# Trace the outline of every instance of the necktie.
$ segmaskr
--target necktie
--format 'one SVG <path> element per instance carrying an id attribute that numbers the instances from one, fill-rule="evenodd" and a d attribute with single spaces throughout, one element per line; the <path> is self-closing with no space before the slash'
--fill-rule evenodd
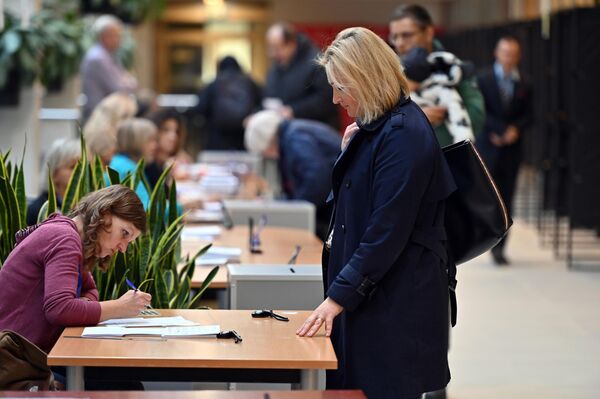
<path id="1" fill-rule="evenodd" d="M 509 105 L 512 98 L 510 91 L 511 86 L 512 82 L 510 78 L 506 76 L 505 76 L 500 80 L 499 85 L 499 90 L 502 103 L 505 108 Z"/>

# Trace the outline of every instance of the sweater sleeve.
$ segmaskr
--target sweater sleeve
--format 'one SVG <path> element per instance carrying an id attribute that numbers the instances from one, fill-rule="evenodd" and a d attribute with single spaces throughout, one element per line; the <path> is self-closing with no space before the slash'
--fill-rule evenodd
<path id="1" fill-rule="evenodd" d="M 81 297 L 85 297 L 92 301 L 98 301 L 99 295 L 95 282 L 91 273 L 89 272 L 82 272 L 82 286 Z"/>
<path id="2" fill-rule="evenodd" d="M 44 249 L 44 262 L 45 270 L 43 307 L 45 316 L 48 322 L 55 325 L 67 326 L 88 325 L 94 325 L 99 322 L 101 310 L 100 305 L 97 301 L 82 301 L 77 296 L 78 271 L 82 256 L 81 243 L 79 237 L 71 231 L 52 235 L 48 237 L 47 243 Z M 87 276 L 83 276 L 84 281 L 83 286 L 89 290 L 91 275 L 86 272 Z M 97 299 L 97 292 L 94 284 L 94 290 L 86 292 L 89 299 Z"/>

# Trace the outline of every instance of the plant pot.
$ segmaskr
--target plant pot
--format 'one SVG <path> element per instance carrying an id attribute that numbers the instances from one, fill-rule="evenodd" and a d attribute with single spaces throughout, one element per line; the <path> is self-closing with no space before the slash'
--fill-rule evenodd
<path id="1" fill-rule="evenodd" d="M 4 87 L 0 88 L 0 107 L 13 107 L 19 105 L 20 95 L 20 91 L 21 87 L 20 82 L 21 81 L 20 76 L 18 69 L 14 68 L 9 72 L 7 81 Z"/>

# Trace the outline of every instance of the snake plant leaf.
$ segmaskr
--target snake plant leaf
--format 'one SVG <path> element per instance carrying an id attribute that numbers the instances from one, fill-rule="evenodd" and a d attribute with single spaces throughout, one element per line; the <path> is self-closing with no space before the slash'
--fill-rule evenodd
<path id="1" fill-rule="evenodd" d="M 185 308 L 186 305 L 190 298 L 191 280 L 186 276 L 181 283 L 178 290 L 176 295 L 172 299 L 170 304 L 171 308 Z"/>
<path id="2" fill-rule="evenodd" d="M 80 159 L 76 164 L 66 189 L 65 194 L 63 198 L 62 208 L 61 210 L 62 214 L 68 214 L 76 200 L 79 192 L 79 186 L 82 176 L 83 164 Z"/>
<path id="3" fill-rule="evenodd" d="M 144 291 L 144 287 L 153 281 L 155 280 L 153 279 L 145 279 L 138 285 L 138 289 L 141 291 Z"/>
<path id="4" fill-rule="evenodd" d="M 51 214 L 55 212 L 56 212 L 57 206 L 57 201 L 55 188 L 54 184 L 50 170 L 50 168 L 48 168 L 48 205 L 44 218 L 45 219 Z"/>
<path id="5" fill-rule="evenodd" d="M 117 184 L 121 184 L 121 182 L 119 174 L 117 171 L 109 167 L 107 167 L 107 172 L 109 181 L 111 185 Z"/>
<path id="6" fill-rule="evenodd" d="M 197 293 L 191 301 L 189 301 L 187 308 L 191 309 L 196 308 L 205 290 L 207 289 L 219 270 L 219 266 L 215 266 L 209 273 L 206 278 L 201 285 Z"/>
<path id="7" fill-rule="evenodd" d="M 155 295 L 153 295 L 153 301 L 155 301 L 156 306 L 152 305 L 156 308 L 167 308 L 169 304 L 167 289 L 167 286 L 164 275 L 161 273 L 157 273 L 156 277 L 154 281 L 155 285 Z"/>
<path id="8" fill-rule="evenodd" d="M 27 200 L 25 191 L 24 172 L 23 164 L 24 152 L 21 161 L 20 166 L 15 168 L 15 181 L 14 185 L 15 189 L 15 193 L 19 211 L 19 228 L 24 228 L 26 225 Z"/>
<path id="9" fill-rule="evenodd" d="M 96 154 L 94 157 L 93 162 L 94 166 L 93 170 L 93 174 L 94 186 L 96 190 L 98 190 L 105 187 L 105 183 L 104 172 L 102 164 L 100 157 Z"/>
<path id="10" fill-rule="evenodd" d="M 14 189 L 6 178 L 0 176 L 0 193 L 4 199 L 4 205 L 6 206 L 8 219 L 7 229 L 5 230 L 7 235 L 14 237 L 14 235 L 21 227 L 19 213 L 19 207 Z M 14 239 L 13 237 L 11 247 L 14 246 Z"/>

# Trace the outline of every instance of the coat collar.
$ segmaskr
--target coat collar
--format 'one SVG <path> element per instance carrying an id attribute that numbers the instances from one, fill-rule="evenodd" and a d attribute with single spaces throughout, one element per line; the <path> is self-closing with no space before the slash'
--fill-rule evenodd
<path id="1" fill-rule="evenodd" d="M 402 96 L 397 104 L 390 110 L 386 112 L 381 116 L 375 120 L 365 124 L 358 119 L 356 122 L 360 129 L 371 133 L 377 131 L 390 117 L 392 115 L 400 112 L 400 108 L 411 100 L 409 97 Z"/>

